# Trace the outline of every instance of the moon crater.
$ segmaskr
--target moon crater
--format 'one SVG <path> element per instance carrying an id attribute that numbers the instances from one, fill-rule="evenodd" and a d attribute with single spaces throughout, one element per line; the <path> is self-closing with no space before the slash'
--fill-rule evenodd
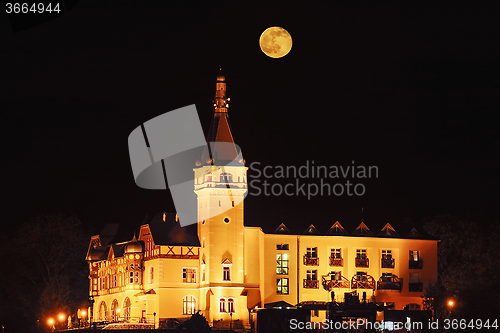
<path id="1" fill-rule="evenodd" d="M 259 42 L 261 50 L 268 56 L 272 58 L 280 58 L 288 54 L 292 47 L 292 40 L 291 36 L 288 31 L 280 27 L 270 27 L 261 34 Z"/>

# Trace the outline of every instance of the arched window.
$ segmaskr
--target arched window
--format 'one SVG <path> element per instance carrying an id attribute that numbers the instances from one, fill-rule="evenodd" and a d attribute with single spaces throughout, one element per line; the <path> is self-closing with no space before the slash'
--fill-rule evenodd
<path id="1" fill-rule="evenodd" d="M 153 284 L 154 282 L 154 267 L 150 267 L 150 284 Z"/>
<path id="2" fill-rule="evenodd" d="M 196 299 L 195 297 L 191 295 L 188 295 L 183 298 L 183 314 L 186 315 L 191 315 L 195 313 L 196 311 Z"/>
<path id="3" fill-rule="evenodd" d="M 235 313 L 235 305 L 234 307 L 235 299 L 233 298 L 229 298 L 228 301 L 228 312 L 231 313 Z"/>
<path id="4" fill-rule="evenodd" d="M 129 297 L 126 297 L 123 304 L 123 312 L 125 322 L 130 320 L 131 312 L 131 302 Z"/>
<path id="5" fill-rule="evenodd" d="M 119 313 L 118 309 L 119 309 L 118 305 L 118 301 L 115 299 L 114 299 L 111 306 L 111 321 L 113 322 L 117 322 L 119 318 Z"/>
<path id="6" fill-rule="evenodd" d="M 98 315 L 99 321 L 107 321 L 107 307 L 105 302 L 103 300 L 100 304 L 99 309 L 99 317 Z"/>
<path id="7" fill-rule="evenodd" d="M 222 313 L 226 313 L 227 311 L 226 302 L 226 298 L 223 297 L 219 299 L 219 312 Z"/>

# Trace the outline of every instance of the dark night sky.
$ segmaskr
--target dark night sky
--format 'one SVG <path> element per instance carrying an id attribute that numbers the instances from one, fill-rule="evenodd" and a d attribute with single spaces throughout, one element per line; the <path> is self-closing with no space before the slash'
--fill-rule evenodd
<path id="1" fill-rule="evenodd" d="M 388 221 L 397 227 L 406 216 L 416 221 L 445 212 L 461 216 L 477 213 L 498 219 L 498 152 L 499 69 L 498 18 L 493 6 L 450 4 L 430 7 L 418 4 L 356 6 L 341 4 L 325 5 L 287 2 L 249 5 L 222 2 L 191 5 L 167 1 L 83 1 L 63 16 L 34 28 L 13 33 L 5 14 L 1 15 L 0 96 L 2 115 L 2 219 L 10 231 L 31 215 L 43 212 L 74 213 L 97 231 L 108 221 L 138 228 L 147 212 L 175 211 L 168 191 L 142 190 L 135 185 L 129 161 L 127 139 L 131 130 L 159 114 L 191 104 L 196 104 L 202 125 L 207 132 L 213 112 L 212 103 L 218 66 L 223 66 L 231 99 L 230 120 L 236 142 L 240 145 L 248 165 L 256 160 L 264 165 L 303 165 L 308 159 L 318 165 L 378 165 L 380 178 L 364 181 L 367 193 L 361 197 L 269 197 L 249 195 L 245 202 L 246 223 L 273 230 L 281 221 L 302 231 L 312 222 L 322 233 L 337 220 L 353 228 L 363 220 L 375 233 Z M 282 26 L 292 34 L 293 50 L 282 59 L 272 59 L 264 55 L 257 44 L 261 33 L 270 26 Z"/>

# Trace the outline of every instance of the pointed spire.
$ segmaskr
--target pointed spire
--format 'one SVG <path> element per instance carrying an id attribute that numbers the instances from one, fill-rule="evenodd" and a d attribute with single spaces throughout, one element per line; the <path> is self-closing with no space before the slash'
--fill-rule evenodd
<path id="1" fill-rule="evenodd" d="M 229 162 L 238 159 L 238 152 L 235 145 L 229 122 L 228 115 L 229 99 L 226 93 L 226 84 L 225 77 L 220 69 L 217 77 L 214 104 L 215 111 L 213 120 L 211 124 L 207 138 L 207 142 L 209 145 L 208 149 L 205 149 L 201 158 L 201 165 L 217 165 L 217 161 L 224 162 Z"/>

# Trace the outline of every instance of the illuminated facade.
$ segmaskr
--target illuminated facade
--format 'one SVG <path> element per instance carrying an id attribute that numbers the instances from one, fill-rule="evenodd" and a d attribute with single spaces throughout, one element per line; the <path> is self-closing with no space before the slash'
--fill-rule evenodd
<path id="1" fill-rule="evenodd" d="M 264 233 L 260 227 L 244 227 L 243 197 L 247 189 L 247 168 L 242 160 L 232 163 L 238 156 L 228 121 L 225 77 L 219 76 L 216 83 L 215 114 L 207 141 L 221 143 L 204 152 L 195 169 L 195 192 L 198 198 L 199 224 L 181 228 L 175 214 L 161 213 L 142 225 L 137 239 L 120 243 L 113 243 L 113 231 L 109 230 L 92 237 L 87 256 L 90 270 L 90 294 L 94 300 L 93 317 L 95 322 L 154 323 L 156 327 L 175 325 L 175 319 L 188 318 L 199 310 L 214 327 L 248 326 L 251 310 L 269 303 L 284 301 L 293 305 L 307 301 L 326 302 L 331 300 L 333 290 L 336 302 L 342 302 L 346 293 L 358 291 L 360 299 L 365 291 L 367 299 L 393 306 L 397 309 L 421 307 L 423 291 L 429 283 L 437 281 L 437 240 L 424 237 L 415 229 L 402 238 L 389 223 L 375 236 L 363 222 L 350 234 L 336 221 L 323 236 L 311 224 L 303 234 L 292 234 L 283 223 L 272 233 Z M 318 314 L 317 321 L 324 318 L 324 314 Z"/>

